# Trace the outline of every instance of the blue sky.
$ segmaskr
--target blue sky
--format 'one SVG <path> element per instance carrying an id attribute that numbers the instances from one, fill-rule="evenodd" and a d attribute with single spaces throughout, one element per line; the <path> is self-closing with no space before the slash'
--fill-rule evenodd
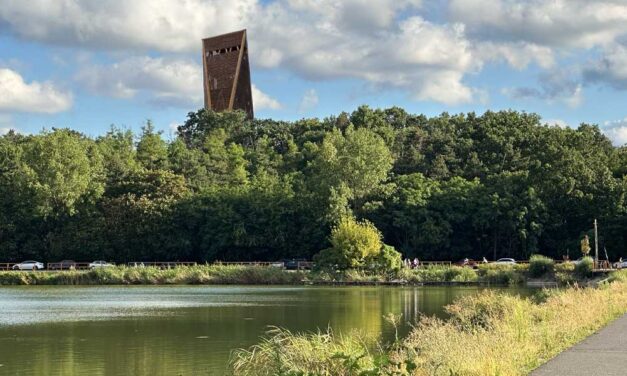
<path id="1" fill-rule="evenodd" d="M 3 0 L 0 9 L 0 134 L 12 129 L 31 134 L 45 127 L 68 127 L 92 135 L 102 134 L 112 124 L 138 130 L 148 118 L 168 137 L 174 125 L 184 121 L 187 113 L 202 107 L 201 38 L 244 28 L 248 30 L 256 117 L 292 120 L 307 117 L 322 117 L 352 110 L 362 104 L 379 107 L 401 106 L 411 113 L 431 114 L 510 109 L 539 113 L 545 121 L 561 126 L 575 126 L 582 122 L 597 123 L 617 146 L 627 143 L 627 1 L 538 0 L 452 0 L 432 1 L 410 0 L 238 0 L 228 1 L 206 0 L 100 0 Z"/>

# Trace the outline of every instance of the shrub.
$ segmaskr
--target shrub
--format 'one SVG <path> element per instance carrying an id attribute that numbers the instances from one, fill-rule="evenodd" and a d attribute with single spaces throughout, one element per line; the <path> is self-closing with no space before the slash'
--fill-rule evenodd
<path id="1" fill-rule="evenodd" d="M 478 267 L 479 279 L 484 282 L 503 285 L 512 285 L 524 282 L 524 278 L 523 273 L 527 270 L 526 266 L 520 265 L 494 264 L 483 264 Z"/>
<path id="2" fill-rule="evenodd" d="M 414 269 L 401 269 L 398 274 L 399 278 L 404 279 L 411 283 L 430 282 L 472 282 L 477 281 L 478 277 L 476 271 L 470 268 L 455 266 L 444 266 L 433 265 Z"/>
<path id="3" fill-rule="evenodd" d="M 574 271 L 576 276 L 580 278 L 585 278 L 591 276 L 592 274 L 594 263 L 592 257 L 586 256 L 581 259 L 575 266 Z"/>
<path id="4" fill-rule="evenodd" d="M 386 245 L 384 244 L 381 250 L 378 254 L 367 257 L 365 263 L 368 269 L 378 273 L 396 272 L 396 271 L 400 270 L 402 263 L 402 255 L 392 246 Z"/>
<path id="5" fill-rule="evenodd" d="M 554 271 L 554 260 L 545 256 L 539 255 L 531 255 L 529 262 L 529 276 L 536 278 L 544 276 Z"/>
<path id="6" fill-rule="evenodd" d="M 571 262 L 565 262 L 554 265 L 555 273 L 555 277 L 558 284 L 562 285 L 566 285 L 575 283 L 576 279 L 574 273 L 575 268 L 575 264 Z"/>
<path id="7" fill-rule="evenodd" d="M 330 240 L 332 246 L 313 257 L 318 267 L 325 268 L 336 268 L 341 270 L 345 270 L 351 268 L 362 267 L 366 258 L 371 256 L 374 257 L 381 251 L 382 245 L 381 234 L 373 224 L 367 221 L 358 222 L 353 217 L 343 217 L 339 222 L 332 230 Z"/>

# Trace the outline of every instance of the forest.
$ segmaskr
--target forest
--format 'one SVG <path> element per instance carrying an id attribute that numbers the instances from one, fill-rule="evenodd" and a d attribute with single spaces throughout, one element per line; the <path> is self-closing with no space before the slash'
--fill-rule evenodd
<path id="1" fill-rule="evenodd" d="M 560 260 L 566 253 L 573 259 L 580 256 L 580 241 L 585 234 L 592 236 L 593 220 L 598 219 L 601 257 L 606 249 L 610 259 L 627 256 L 627 147 L 615 147 L 596 125 L 582 124 L 577 128 L 564 128 L 543 124 L 539 115 L 513 111 L 427 116 L 410 114 L 400 108 L 375 109 L 363 105 L 354 111 L 323 119 L 304 119 L 296 121 L 248 120 L 243 112 L 191 111 L 173 139 L 167 140 L 147 121 L 140 134 L 113 125 L 106 134 L 93 138 L 70 129 L 53 129 L 30 135 L 9 132 L 0 138 L 0 263 L 33 259 L 44 261 L 102 259 L 117 262 L 142 261 L 267 261 L 289 258 L 309 258 L 328 246 L 332 226 L 346 216 L 371 222 L 382 234 L 383 240 L 407 257 L 425 260 L 447 260 L 510 257 L 525 259 L 537 252 Z"/>

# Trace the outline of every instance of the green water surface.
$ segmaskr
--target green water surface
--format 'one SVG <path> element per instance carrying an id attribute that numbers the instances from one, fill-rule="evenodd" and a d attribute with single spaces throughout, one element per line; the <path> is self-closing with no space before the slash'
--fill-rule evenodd
<path id="1" fill-rule="evenodd" d="M 58 286 L 42 287 L 27 286 L 23 287 L 0 287 L 0 375 L 225 375 L 231 350 L 256 344 L 269 326 L 280 326 L 295 331 L 308 331 L 332 327 L 336 333 L 359 329 L 378 336 L 384 341 L 392 339 L 393 330 L 381 317 L 388 313 L 403 314 L 404 321 L 413 321 L 422 314 L 443 316 L 443 307 L 459 296 L 478 293 L 478 287 L 263 287 L 237 286 L 188 286 L 78 287 Z M 507 289 L 516 294 L 529 294 L 527 290 Z M 407 334 L 410 325 L 406 324 L 401 328 L 401 334 Z"/>

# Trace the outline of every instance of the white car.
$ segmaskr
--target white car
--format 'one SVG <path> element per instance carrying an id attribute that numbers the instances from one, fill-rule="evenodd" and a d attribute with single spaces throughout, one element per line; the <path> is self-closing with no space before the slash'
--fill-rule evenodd
<path id="1" fill-rule="evenodd" d="M 497 264 L 512 264 L 510 265 L 516 264 L 516 261 L 512 258 L 501 258 L 496 261 Z"/>
<path id="2" fill-rule="evenodd" d="M 30 261 L 25 261 L 18 264 L 13 265 L 12 268 L 14 270 L 43 270 L 45 267 L 43 263 L 35 261 L 29 260 Z"/>
<path id="3" fill-rule="evenodd" d="M 613 265 L 614 268 L 619 269 L 627 269 L 627 261 L 623 261 L 621 262 L 615 262 Z"/>
<path id="4" fill-rule="evenodd" d="M 97 260 L 99 261 L 95 261 L 89 264 L 89 268 L 92 269 L 98 268 L 111 267 L 115 266 L 114 264 L 106 262 L 107 261 Z"/>

